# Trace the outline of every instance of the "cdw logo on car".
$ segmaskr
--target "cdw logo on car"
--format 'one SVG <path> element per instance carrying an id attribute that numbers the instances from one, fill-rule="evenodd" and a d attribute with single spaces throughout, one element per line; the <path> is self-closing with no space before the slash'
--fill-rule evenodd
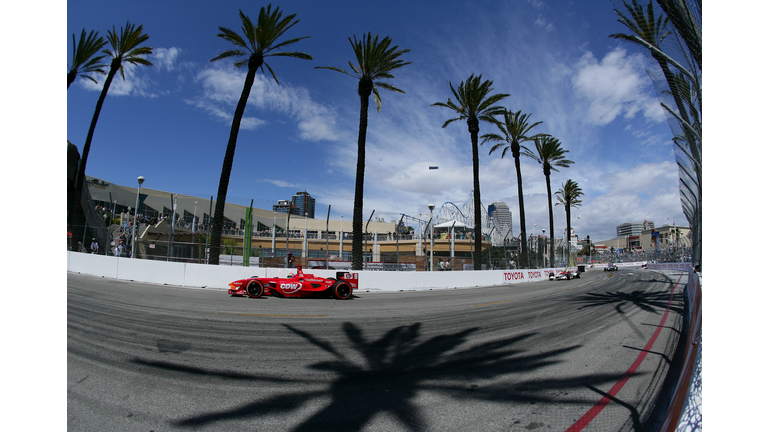
<path id="1" fill-rule="evenodd" d="M 301 284 L 297 283 L 280 283 L 279 288 L 286 292 L 293 292 L 297 291 L 301 288 Z"/>

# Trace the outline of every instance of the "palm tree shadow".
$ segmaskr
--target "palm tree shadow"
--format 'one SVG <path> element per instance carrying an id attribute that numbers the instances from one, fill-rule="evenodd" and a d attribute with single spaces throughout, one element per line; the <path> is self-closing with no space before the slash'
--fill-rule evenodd
<path id="1" fill-rule="evenodd" d="M 683 307 L 683 294 L 679 292 L 671 295 L 672 301 L 670 304 L 670 294 L 663 292 L 649 292 L 641 290 L 636 290 L 631 292 L 620 292 L 620 291 L 601 293 L 588 293 L 578 297 L 575 301 L 582 304 L 579 309 L 609 305 L 615 305 L 617 311 L 621 313 L 623 305 L 634 305 L 645 311 L 660 315 L 668 306 L 671 311 L 682 314 L 684 312 Z"/>
<path id="2" fill-rule="evenodd" d="M 299 391 L 245 403 L 235 408 L 211 412 L 175 421 L 176 426 L 199 426 L 225 420 L 247 418 L 258 419 L 273 414 L 297 411 L 315 399 L 331 399 L 326 405 L 293 429 L 297 431 L 331 430 L 335 431 L 360 430 L 377 415 L 386 414 L 397 420 L 403 428 L 416 431 L 426 429 L 428 424 L 416 400 L 418 393 L 424 391 L 438 392 L 450 397 L 498 402 L 523 401 L 553 401 L 552 392 L 559 394 L 561 390 L 616 381 L 621 376 L 613 374 L 525 382 L 515 387 L 499 384 L 482 388 L 470 383 L 475 380 L 498 378 L 506 375 L 523 373 L 562 362 L 561 356 L 577 348 L 573 346 L 533 354 L 516 347 L 536 333 L 531 333 L 464 347 L 479 328 L 438 335 L 422 341 L 420 323 L 392 328 L 378 339 L 368 339 L 356 324 L 347 322 L 341 326 L 349 344 L 339 347 L 304 330 L 284 325 L 290 331 L 331 356 L 331 360 L 318 361 L 308 367 L 319 372 L 333 372 L 335 376 L 325 390 Z M 558 403 L 585 403 L 578 398 L 566 399 L 560 397 Z M 257 383 L 269 379 L 259 374 L 251 379 Z"/>

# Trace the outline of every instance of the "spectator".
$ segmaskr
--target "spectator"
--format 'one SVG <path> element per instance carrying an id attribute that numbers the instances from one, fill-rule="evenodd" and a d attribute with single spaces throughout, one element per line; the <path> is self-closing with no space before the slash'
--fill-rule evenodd
<path id="1" fill-rule="evenodd" d="M 285 264 L 286 268 L 293 268 L 293 266 L 295 259 L 291 251 L 290 253 L 290 250 L 285 258 Z"/>
<path id="2" fill-rule="evenodd" d="M 95 238 L 92 238 L 92 242 L 90 246 L 91 253 L 94 254 L 98 253 L 99 246 Z"/>

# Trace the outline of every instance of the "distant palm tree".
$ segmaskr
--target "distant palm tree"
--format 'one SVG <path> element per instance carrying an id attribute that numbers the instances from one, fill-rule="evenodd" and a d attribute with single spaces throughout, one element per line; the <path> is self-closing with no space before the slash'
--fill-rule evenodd
<path id="1" fill-rule="evenodd" d="M 543 171 L 546 179 L 549 215 L 549 220 L 550 238 L 554 238 L 554 228 L 552 198 L 550 176 L 552 171 L 559 171 L 554 167 L 561 167 L 566 168 L 575 162 L 565 159 L 565 154 L 569 151 L 563 149 L 559 140 L 551 136 L 545 136 L 534 139 L 536 151 L 536 153 L 527 148 L 524 154 L 542 165 Z M 554 243 L 553 241 L 550 250 L 550 265 L 554 264 Z"/>
<path id="2" fill-rule="evenodd" d="M 105 65 L 100 61 L 105 57 L 104 55 L 93 57 L 107 43 L 103 38 L 98 36 L 98 32 L 92 31 L 86 36 L 85 29 L 83 29 L 79 40 L 76 45 L 75 38 L 75 33 L 72 34 L 73 52 L 73 56 L 71 65 L 67 74 L 67 89 L 74 82 L 78 75 L 80 75 L 96 83 L 98 82 L 92 77 L 84 74 L 95 72 L 95 73 L 106 74 L 104 70 Z"/>
<path id="3" fill-rule="evenodd" d="M 389 84 L 378 80 L 394 78 L 391 71 L 412 63 L 398 58 L 403 54 L 411 51 L 409 49 L 399 50 L 397 45 L 390 48 L 391 40 L 387 35 L 380 43 L 378 34 L 372 38 L 370 32 L 359 41 L 354 37 L 349 40 L 355 53 L 356 63 L 348 62 L 353 74 L 336 67 L 324 66 L 315 68 L 334 70 L 358 79 L 358 93 L 361 105 L 358 138 L 358 151 L 356 175 L 353 220 L 352 266 L 356 270 L 362 269 L 363 261 L 363 199 L 365 160 L 365 151 L 368 117 L 369 98 L 372 92 L 378 111 L 381 112 L 381 100 L 378 87 L 400 93 L 405 92 Z"/>
<path id="4" fill-rule="evenodd" d="M 567 229 L 563 245 L 568 252 L 567 259 L 570 267 L 571 259 L 570 243 L 571 223 L 571 209 L 574 208 L 581 207 L 582 202 L 580 198 L 584 193 L 577 183 L 570 179 L 566 183 L 562 185 L 561 189 L 555 193 L 558 201 L 557 205 L 563 205 L 565 209 Z"/>
<path id="5" fill-rule="evenodd" d="M 72 199 L 72 205 L 79 206 L 81 201 L 86 165 L 95 128 L 104 102 L 112 81 L 118 70 L 124 80 L 123 61 L 135 65 L 139 64 L 149 66 L 153 64 L 142 56 L 152 55 L 152 48 L 140 45 L 150 37 L 142 32 L 143 26 L 136 27 L 128 22 L 118 34 L 113 25 L 113 30 L 108 31 L 107 38 L 111 48 L 102 51 L 112 58 L 109 71 L 106 78 L 98 100 L 86 139 L 76 174 Z"/>
<path id="6" fill-rule="evenodd" d="M 241 95 L 234 114 L 220 178 L 212 227 L 209 264 L 218 265 L 221 248 L 221 240 L 224 218 L 224 210 L 229 182 L 240 125 L 251 89 L 254 81 L 256 72 L 266 66 L 275 81 L 279 83 L 271 67 L 263 60 L 267 57 L 273 56 L 290 57 L 311 60 L 313 56 L 300 52 L 283 52 L 278 50 L 308 37 L 301 37 L 277 43 L 277 39 L 298 22 L 294 13 L 284 18 L 278 6 L 272 12 L 270 3 L 267 8 L 261 7 L 256 27 L 252 22 L 241 10 L 239 14 L 242 22 L 242 29 L 245 39 L 234 31 L 224 27 L 219 27 L 220 32 L 217 36 L 235 45 L 236 49 L 227 50 L 210 60 L 212 62 L 233 57 L 237 58 L 246 56 L 247 58 L 234 62 L 234 67 L 239 68 L 247 66 L 248 70 Z"/>
<path id="7" fill-rule="evenodd" d="M 494 134 L 487 134 L 479 137 L 483 139 L 481 145 L 487 142 L 492 143 L 497 143 L 491 149 L 489 154 L 503 147 L 502 158 L 506 155 L 507 151 L 511 152 L 514 158 L 516 171 L 520 219 L 521 231 L 521 240 L 527 238 L 525 220 L 525 213 L 522 180 L 520 161 L 521 150 L 528 150 L 521 144 L 527 141 L 532 141 L 536 138 L 545 136 L 545 134 L 528 135 L 532 128 L 542 123 L 541 121 L 529 125 L 528 120 L 531 114 L 521 114 L 521 111 L 513 113 L 507 109 L 504 114 L 504 122 L 496 123 L 502 135 Z M 521 241 L 521 253 L 519 256 L 519 262 L 524 263 L 528 254 L 526 241 Z"/>
<path id="8" fill-rule="evenodd" d="M 479 121 L 495 124 L 499 123 L 493 116 L 505 114 L 505 107 L 494 105 L 510 94 L 495 94 L 491 95 L 493 82 L 489 80 L 482 81 L 482 75 L 475 77 L 473 73 L 466 81 L 462 81 L 457 90 L 449 83 L 453 94 L 457 101 L 455 104 L 449 97 L 448 102 L 438 102 L 431 105 L 449 108 L 458 114 L 459 117 L 448 120 L 442 125 L 443 129 L 449 124 L 458 120 L 466 120 L 471 139 L 473 158 L 473 179 L 475 223 L 474 235 L 475 239 L 474 254 L 474 270 L 481 270 L 480 252 L 482 248 L 481 211 L 482 206 L 480 198 L 478 141 L 479 127 Z"/>

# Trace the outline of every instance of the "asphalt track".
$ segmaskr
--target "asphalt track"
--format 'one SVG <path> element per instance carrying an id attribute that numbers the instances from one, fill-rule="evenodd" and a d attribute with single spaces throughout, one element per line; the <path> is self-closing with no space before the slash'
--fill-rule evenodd
<path id="1" fill-rule="evenodd" d="M 357 293 L 352 300 L 249 298 L 229 297 L 224 291 L 181 288 L 126 282 L 73 274 L 67 275 L 67 426 L 69 431 L 403 431 L 626 431 L 646 429 L 673 356 L 682 324 L 684 273 L 621 268 L 618 272 L 591 271 L 572 281 L 551 281 L 487 288 L 387 293 Z"/>

